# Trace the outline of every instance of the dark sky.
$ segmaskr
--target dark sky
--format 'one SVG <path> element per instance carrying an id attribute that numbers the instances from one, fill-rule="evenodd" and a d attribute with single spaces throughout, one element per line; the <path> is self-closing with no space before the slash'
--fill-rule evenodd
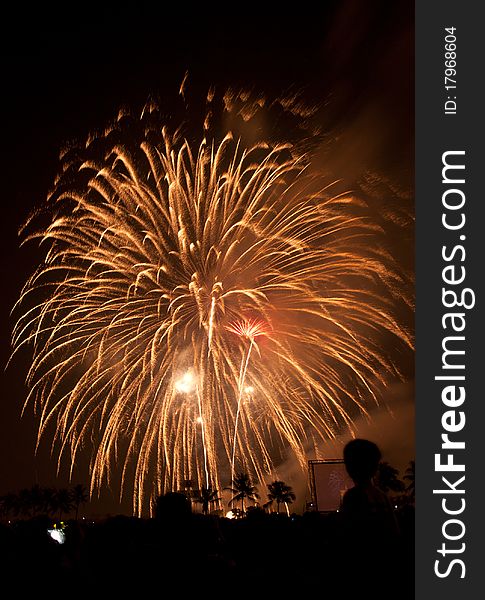
<path id="1" fill-rule="evenodd" d="M 4 27 L 11 35 L 2 35 L 3 169 L 0 270 L 3 286 L 0 308 L 1 345 L 0 362 L 5 366 L 10 350 L 10 337 L 13 321 L 9 314 L 23 283 L 39 260 L 34 246 L 19 250 L 18 230 L 32 209 L 43 202 L 57 170 L 59 149 L 69 140 L 85 138 L 90 131 L 103 127 L 123 104 L 139 108 L 151 94 L 168 104 L 187 69 L 194 89 L 202 93 L 211 85 L 248 85 L 267 94 L 279 94 L 291 89 L 302 89 L 308 100 L 327 104 L 325 123 L 336 139 L 331 165 L 352 183 L 368 168 L 387 174 L 400 189 L 412 188 L 414 131 L 413 47 L 413 1 L 325 1 L 319 10 L 305 10 L 305 4 L 298 5 L 299 12 L 266 17 L 238 6 L 228 14 L 193 11 L 185 2 L 179 12 L 137 8 L 100 8 L 69 5 L 64 13 L 53 8 L 19 9 L 4 15 Z M 66 468 L 56 480 L 56 461 L 50 458 L 46 442 L 34 459 L 35 419 L 30 406 L 20 421 L 20 412 L 25 396 L 26 359 L 22 357 L 0 375 L 0 494 L 37 483 L 60 486 L 67 483 Z M 86 465 L 80 465 L 74 477 L 87 483 Z M 100 510 L 118 510 L 106 495 Z"/>

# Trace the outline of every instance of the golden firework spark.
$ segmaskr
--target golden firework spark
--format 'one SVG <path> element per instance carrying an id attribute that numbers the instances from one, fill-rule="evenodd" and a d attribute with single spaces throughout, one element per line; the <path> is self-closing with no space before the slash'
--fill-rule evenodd
<path id="1" fill-rule="evenodd" d="M 231 464 L 231 487 L 234 483 L 237 436 L 241 403 L 244 392 L 253 386 L 245 386 L 246 376 L 252 349 L 255 344 L 255 338 L 262 335 L 265 330 L 264 324 L 260 321 L 252 319 L 235 322 L 229 325 L 227 329 L 249 341 L 246 357 L 242 356 L 238 382 L 238 398 L 235 423 L 234 428 L 232 453 Z"/>
<path id="2" fill-rule="evenodd" d="M 33 360 L 27 379 L 30 392 L 27 401 L 33 400 L 40 416 L 39 440 L 53 422 L 60 460 L 67 451 L 72 465 L 84 444 L 93 447 L 91 491 L 110 481 L 115 465 L 122 465 L 121 488 L 132 487 L 134 511 L 141 514 L 147 498 L 168 489 L 180 489 L 182 480 L 191 479 L 217 490 L 235 464 L 262 480 L 289 449 L 304 465 L 306 440 L 333 437 L 345 426 L 352 429 L 352 417 L 379 399 L 379 388 L 400 373 L 382 348 L 382 337 L 392 335 L 399 344 L 412 345 L 409 336 L 393 317 L 393 297 L 403 284 L 390 256 L 380 247 L 380 229 L 366 217 L 362 203 L 350 195 L 335 196 L 307 171 L 308 159 L 283 144 L 246 146 L 228 134 L 220 143 L 207 136 L 197 145 L 146 123 L 154 110 L 146 108 L 137 127 L 124 115 L 103 135 L 90 139 L 85 149 L 73 148 L 63 157 L 63 170 L 48 203 L 49 225 L 28 235 L 48 247 L 43 263 L 27 283 L 18 302 L 23 309 L 13 334 L 14 352 L 26 344 L 33 347 Z M 250 390 L 251 402 L 240 402 L 244 389 Z M 258 337 L 258 353 L 249 359 Z"/>

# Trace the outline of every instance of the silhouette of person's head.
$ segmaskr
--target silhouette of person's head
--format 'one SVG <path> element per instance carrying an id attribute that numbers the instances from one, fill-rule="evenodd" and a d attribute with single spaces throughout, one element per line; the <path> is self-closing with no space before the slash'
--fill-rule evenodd
<path id="1" fill-rule="evenodd" d="M 381 453 L 377 445 L 370 441 L 363 439 L 356 439 L 351 441 L 345 446 L 343 454 L 345 466 L 348 473 L 356 485 L 361 485 L 369 483 L 376 472 L 381 458 Z"/>
<path id="2" fill-rule="evenodd" d="M 185 521 L 191 518 L 191 504 L 186 495 L 178 492 L 169 492 L 158 497 L 155 504 L 155 516 L 159 521 L 176 522 Z"/>

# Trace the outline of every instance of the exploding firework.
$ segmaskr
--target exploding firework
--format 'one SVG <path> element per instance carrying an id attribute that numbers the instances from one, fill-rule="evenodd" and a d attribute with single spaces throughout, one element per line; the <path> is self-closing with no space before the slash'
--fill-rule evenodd
<path id="1" fill-rule="evenodd" d="M 22 310 L 13 334 L 14 351 L 25 345 L 33 347 L 33 360 L 28 376 L 29 396 L 40 416 L 39 439 L 53 424 L 60 463 L 66 452 L 72 465 L 83 446 L 93 447 L 91 492 L 120 471 L 121 489 L 132 488 L 134 512 L 141 513 L 149 497 L 168 489 L 180 489 L 183 480 L 193 479 L 206 488 L 219 489 L 236 467 L 262 480 L 291 451 L 303 466 L 307 441 L 332 438 L 344 427 L 352 429 L 353 417 L 379 401 L 379 390 L 400 373 L 384 349 L 384 338 L 410 348 L 410 337 L 393 316 L 394 299 L 402 292 L 403 282 L 393 262 L 380 243 L 381 230 L 366 217 L 364 204 L 350 195 L 335 195 L 308 171 L 309 158 L 288 145 L 259 144 L 248 147 L 228 134 L 219 142 L 206 131 L 201 143 L 194 143 L 153 124 L 153 111 L 147 108 L 138 122 L 122 114 L 111 129 L 87 142 L 86 148 L 71 148 L 62 159 L 63 168 L 44 212 L 26 224 L 27 239 L 37 238 L 46 249 L 45 260 L 27 283 L 18 302 Z M 33 227 L 47 215 L 48 222 L 34 231 Z"/>

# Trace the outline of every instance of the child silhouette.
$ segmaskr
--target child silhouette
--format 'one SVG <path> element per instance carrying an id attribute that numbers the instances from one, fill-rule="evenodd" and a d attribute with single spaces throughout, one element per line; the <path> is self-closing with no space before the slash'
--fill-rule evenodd
<path id="1" fill-rule="evenodd" d="M 362 439 L 354 439 L 344 447 L 344 462 L 348 473 L 355 485 L 345 493 L 342 506 L 343 513 L 358 522 L 362 526 L 373 530 L 373 535 L 378 534 L 392 536 L 398 534 L 398 528 L 393 509 L 388 497 L 373 484 L 373 478 L 376 473 L 381 457 L 381 453 L 377 445 L 370 441 Z"/>
<path id="2" fill-rule="evenodd" d="M 376 473 L 381 457 L 381 453 L 377 445 L 370 441 L 362 439 L 355 439 L 346 445 L 343 452 L 344 462 L 348 473 L 354 483 L 354 487 L 346 491 L 342 500 L 343 537 L 342 541 L 344 545 L 342 551 L 345 557 L 344 571 L 353 573 L 353 579 L 348 589 L 354 594 L 366 595 L 372 593 L 374 600 L 381 597 L 375 588 L 375 576 L 378 571 L 381 584 L 386 580 L 389 584 L 398 579 L 399 564 L 398 539 L 399 530 L 392 506 L 387 496 L 373 484 L 373 478 Z M 396 597 L 402 598 L 399 591 Z"/>

